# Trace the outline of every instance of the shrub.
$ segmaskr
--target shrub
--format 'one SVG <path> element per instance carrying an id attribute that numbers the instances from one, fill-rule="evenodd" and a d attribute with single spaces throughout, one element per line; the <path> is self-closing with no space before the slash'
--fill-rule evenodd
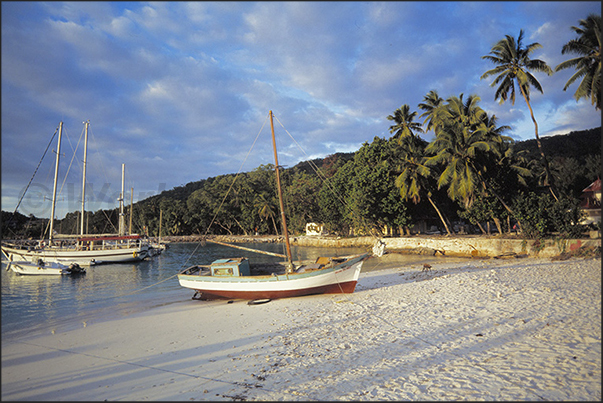
<path id="1" fill-rule="evenodd" d="M 579 224 L 583 217 L 583 213 L 579 206 L 579 201 L 570 197 L 564 196 L 558 202 L 548 193 L 541 194 L 539 195 L 533 192 L 526 194 L 522 192 L 514 201 L 513 206 L 516 217 L 521 223 L 523 236 L 528 239 L 539 239 L 557 232 L 563 238 L 576 238 L 581 236 L 584 230 L 584 226 Z"/>

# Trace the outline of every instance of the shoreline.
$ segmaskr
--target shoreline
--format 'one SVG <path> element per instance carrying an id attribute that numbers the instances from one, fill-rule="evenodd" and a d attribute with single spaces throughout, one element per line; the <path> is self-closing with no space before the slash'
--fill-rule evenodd
<path id="1" fill-rule="evenodd" d="M 380 239 L 385 245 L 385 250 L 394 253 L 457 257 L 482 258 L 538 257 L 545 258 L 555 257 L 562 258 L 570 256 L 600 256 L 601 239 L 584 238 L 578 239 L 563 239 L 527 240 L 511 237 L 472 235 L 465 235 L 449 237 L 441 235 L 431 236 L 415 235 L 402 237 L 385 237 Z M 332 236 L 303 236 L 290 237 L 290 245 L 337 248 L 352 247 L 363 247 L 372 248 L 375 244 L 377 238 L 365 236 L 344 238 Z M 179 236 L 161 237 L 162 241 L 171 242 L 202 242 L 206 239 L 214 239 L 222 242 L 237 243 L 284 243 L 284 236 L 248 236 L 240 235 L 232 236 L 220 235 L 202 236 L 192 235 L 190 236 Z"/>
<path id="2" fill-rule="evenodd" d="M 563 261 L 540 258 L 514 259 L 440 259 L 426 272 L 419 263 L 400 267 L 394 254 L 373 260 L 388 262 L 387 268 L 362 273 L 354 294 L 319 295 L 276 300 L 253 306 L 241 300 L 193 301 L 188 290 L 160 295 L 152 307 L 83 323 L 69 323 L 59 328 L 47 329 L 16 339 L 2 340 L 2 400 L 231 400 L 601 400 L 601 258 L 571 258 Z"/>

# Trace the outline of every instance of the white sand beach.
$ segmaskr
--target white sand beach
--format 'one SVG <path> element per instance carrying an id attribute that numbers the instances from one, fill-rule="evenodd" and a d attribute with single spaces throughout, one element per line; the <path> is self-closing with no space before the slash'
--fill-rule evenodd
<path id="1" fill-rule="evenodd" d="M 563 261 L 528 258 L 523 259 L 447 260 L 430 261 L 431 269 L 423 272 L 421 264 L 402 268 L 383 256 L 383 270 L 362 271 L 355 294 L 323 295 L 277 300 L 262 305 L 248 305 L 246 301 L 194 301 L 190 290 L 159 296 L 154 307 L 60 326 L 18 338 L 2 339 L 2 400 L 70 400 L 91 401 L 114 400 L 475 400 L 601 400 L 601 258 L 574 258 Z"/>

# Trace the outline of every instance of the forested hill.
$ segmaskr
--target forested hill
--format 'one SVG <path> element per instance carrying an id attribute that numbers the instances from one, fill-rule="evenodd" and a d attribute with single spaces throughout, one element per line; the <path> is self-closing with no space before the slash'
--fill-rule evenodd
<path id="1" fill-rule="evenodd" d="M 571 132 L 569 134 L 543 137 L 540 138 L 546 155 L 552 157 L 575 158 L 581 160 L 587 155 L 596 154 L 601 155 L 601 146 L 602 136 L 601 127 L 586 130 Z M 538 158 L 539 152 L 535 138 L 521 142 L 517 142 L 514 147 L 515 151 L 528 150 L 530 157 Z"/>
<path id="2" fill-rule="evenodd" d="M 322 158 L 315 159 L 308 161 L 303 161 L 290 168 L 285 169 L 286 171 L 299 172 L 304 172 L 310 175 L 315 175 L 315 170 L 318 169 L 328 177 L 332 176 L 337 169 L 342 166 L 348 161 L 354 158 L 354 152 L 348 153 L 338 153 Z M 207 181 L 211 181 L 223 177 L 231 177 L 235 174 L 227 174 L 213 178 L 203 179 L 199 181 L 191 182 L 183 186 L 176 187 L 171 190 L 166 190 L 157 195 L 155 195 L 139 202 L 149 202 L 158 199 L 168 198 L 174 200 L 180 200 L 185 202 L 193 192 L 204 187 Z"/>
<path id="3" fill-rule="evenodd" d="M 584 163 L 587 156 L 601 156 L 601 148 L 602 136 L 601 127 L 579 131 L 574 131 L 564 135 L 560 135 L 541 137 L 541 142 L 548 159 L 558 158 L 572 158 L 580 163 Z M 310 175 L 314 175 L 314 166 L 318 168 L 328 177 L 332 176 L 335 170 L 354 158 L 354 153 L 337 153 L 324 158 L 301 162 L 288 170 L 305 172 Z M 206 180 L 202 180 L 164 191 L 160 194 L 144 200 L 149 201 L 155 198 L 166 198 L 186 201 L 193 192 L 203 187 Z M 539 159 L 540 155 L 535 138 L 515 143 L 514 148 L 516 152 L 526 150 L 529 159 Z"/>
<path id="4" fill-rule="evenodd" d="M 307 222 L 323 222 L 334 227 L 341 225 L 340 232 L 346 233 L 345 229 L 360 225 L 341 205 L 352 208 L 374 226 L 402 227 L 411 225 L 419 219 L 438 225 L 437 216 L 424 196 L 418 204 L 400 199 L 400 190 L 395 184 L 398 174 L 393 150 L 388 140 L 375 137 L 372 142 L 366 142 L 356 153 L 336 153 L 325 158 L 301 162 L 282 171 L 281 179 L 285 196 L 289 230 L 293 233 L 302 233 Z M 147 198 L 134 204 L 133 217 L 134 232 L 157 235 L 161 214 L 163 235 L 180 235 L 203 234 L 209 227 L 214 234 L 269 234 L 277 232 L 275 221 L 278 216 L 278 204 L 275 191 L 273 165 L 265 165 L 240 175 L 231 193 L 233 197 L 225 198 L 233 182 L 234 174 L 221 175 L 189 183 Z M 601 174 L 601 127 L 554 136 L 541 137 L 541 141 L 558 189 L 571 198 L 578 198 L 583 190 Z M 537 168 L 541 159 L 535 139 L 513 143 L 515 154 L 527 154 L 526 162 L 533 173 L 524 189 L 517 188 L 511 171 L 502 172 L 501 186 L 510 204 L 517 201 L 523 191 L 543 190 Z M 2 211 L 2 237 L 41 237 L 48 220 Z M 89 234 L 115 232 L 118 220 L 118 209 L 87 212 L 86 222 Z M 459 214 L 478 214 L 479 210 L 469 211 L 447 196 L 446 189 L 433 188 L 432 200 L 442 208 L 442 213 L 451 221 L 462 219 Z M 61 234 L 76 234 L 79 230 L 79 211 L 67 213 L 64 219 L 54 221 Z M 542 200 L 529 200 L 525 206 L 542 205 Z M 484 199 L 476 207 L 490 206 L 491 200 Z M 327 187 L 315 170 L 320 169 L 320 176 L 330 178 Z M 496 213 L 502 218 L 505 210 L 490 210 L 489 215 Z"/>

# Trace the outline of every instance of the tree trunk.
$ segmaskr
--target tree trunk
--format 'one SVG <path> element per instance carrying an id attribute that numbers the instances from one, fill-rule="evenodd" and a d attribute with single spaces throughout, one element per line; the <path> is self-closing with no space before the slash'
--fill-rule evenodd
<path id="1" fill-rule="evenodd" d="M 448 236 L 451 236 L 450 230 L 438 208 L 436 206 L 430 196 L 428 196 L 428 199 L 436 211 L 445 227 L 445 228 L 447 232 Z"/>
<path id="2" fill-rule="evenodd" d="M 277 226 L 275 222 L 274 217 L 273 215 L 270 215 L 271 220 L 272 220 L 276 236 L 277 235 L 279 235 Z"/>
<path id="3" fill-rule="evenodd" d="M 482 184 L 484 191 L 489 192 L 496 197 L 503 206 L 510 214 L 514 216 L 514 217 L 517 221 L 519 224 L 519 218 L 518 220 L 513 211 L 495 191 L 491 189 L 487 189 L 485 181 L 484 181 L 482 177 Z M 480 173 L 480 177 L 481 179 L 481 175 Z"/>
<path id="4" fill-rule="evenodd" d="M 230 227 L 227 227 L 223 225 L 219 222 L 216 222 L 217 225 L 226 230 L 229 234 L 229 235 L 233 235 L 231 229 L 230 231 Z"/>
<path id="5" fill-rule="evenodd" d="M 494 222 L 497 228 L 500 235 L 503 235 L 503 232 L 501 224 L 499 219 L 493 216 L 492 217 Z"/>
<path id="6" fill-rule="evenodd" d="M 233 219 L 240 228 L 242 229 L 245 236 L 248 236 L 248 234 L 246 230 L 237 219 L 234 216 L 232 217 Z"/>
<path id="7" fill-rule="evenodd" d="M 559 201 L 554 191 L 554 179 L 551 174 L 549 168 L 548 161 L 543 150 L 542 146 L 538 132 L 538 125 L 535 119 L 531 105 L 523 88 L 521 84 L 518 85 L 529 109 L 531 116 L 533 122 L 535 127 L 535 135 L 537 143 L 538 148 L 540 152 L 545 168 L 547 185 L 551 193 L 557 202 Z"/>
<path id="8" fill-rule="evenodd" d="M 480 229 L 481 230 L 483 235 L 487 235 L 487 233 L 479 222 L 478 220 L 477 223 L 477 224 Z"/>

